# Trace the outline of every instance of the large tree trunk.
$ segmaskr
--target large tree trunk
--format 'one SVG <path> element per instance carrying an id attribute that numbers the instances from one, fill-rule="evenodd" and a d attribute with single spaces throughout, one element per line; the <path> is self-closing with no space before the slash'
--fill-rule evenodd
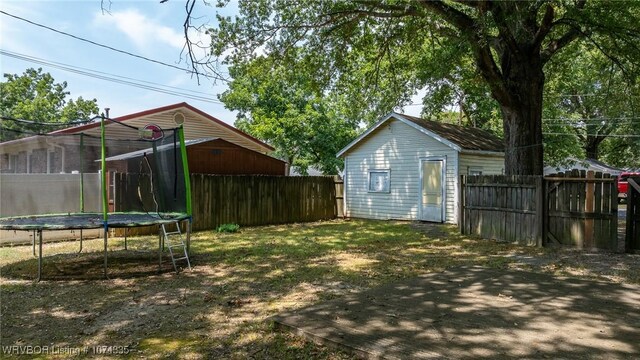
<path id="1" fill-rule="evenodd" d="M 599 152 L 599 145 L 606 139 L 606 135 L 598 136 L 593 136 L 587 135 L 586 138 L 584 147 L 587 158 L 591 159 L 598 160 Z M 597 130 L 592 130 L 587 127 L 587 132 L 594 131 L 599 131 Z"/>
<path id="2" fill-rule="evenodd" d="M 591 159 L 598 160 L 598 153 L 599 143 L 587 141 L 587 142 L 584 148 L 585 148 L 586 158 Z"/>
<path id="3" fill-rule="evenodd" d="M 545 77 L 542 69 L 543 65 L 539 57 L 532 56 L 525 59 L 522 54 L 516 59 L 508 55 L 503 56 L 501 64 L 503 77 L 503 83 L 507 92 L 506 96 L 496 97 L 502 112 L 505 143 L 505 174 L 510 175 L 543 175 L 542 119 L 543 91 Z"/>

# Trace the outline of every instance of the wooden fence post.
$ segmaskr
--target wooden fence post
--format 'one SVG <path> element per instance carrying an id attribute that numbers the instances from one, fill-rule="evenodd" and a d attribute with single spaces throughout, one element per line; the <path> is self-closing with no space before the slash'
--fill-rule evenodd
<path id="1" fill-rule="evenodd" d="M 545 182 L 543 176 L 539 176 L 536 180 L 536 217 L 538 221 L 537 224 L 537 233 L 536 244 L 538 247 L 542 247 L 546 238 L 546 218 L 547 212 L 545 211 L 546 207 L 545 205 L 546 197 Z"/>
<path id="2" fill-rule="evenodd" d="M 587 179 L 586 188 L 585 209 L 579 209 L 579 211 L 584 211 L 587 213 L 593 213 L 595 208 L 594 204 L 595 202 L 594 196 L 595 186 L 594 182 L 588 180 L 594 179 L 595 175 L 594 171 L 588 171 L 586 175 Z M 594 247 L 594 219 L 590 218 L 585 218 L 584 244 L 584 248 L 590 248 Z M 607 186 L 606 184 L 603 186 Z"/>
<path id="3" fill-rule="evenodd" d="M 613 250 L 616 252 L 620 252 L 619 245 L 620 240 L 618 234 L 619 221 L 618 212 L 617 181 L 613 181 L 613 182 L 603 185 L 607 186 L 607 185 L 611 187 L 611 210 L 612 218 L 610 232 L 611 230 L 611 238 L 616 240 L 613 244 Z"/>
<path id="4" fill-rule="evenodd" d="M 465 209 L 465 179 L 466 179 L 465 175 L 460 175 L 460 179 L 459 183 L 460 185 L 459 189 L 458 218 L 458 224 L 460 233 L 464 235 L 465 223 L 465 217 L 464 219 L 465 212 L 464 207 Z"/>
<path id="5" fill-rule="evenodd" d="M 627 200 L 626 226 L 625 237 L 625 252 L 631 253 L 640 248 L 640 239 L 633 237 L 637 234 L 640 238 L 640 230 L 635 227 L 640 226 L 640 222 L 636 221 L 636 209 L 640 207 L 637 203 L 640 203 L 640 189 L 635 188 L 640 185 L 640 177 L 628 178 Z"/>
<path id="6" fill-rule="evenodd" d="M 344 180 L 338 175 L 333 176 L 335 191 L 335 216 L 345 218 L 344 209 Z"/>

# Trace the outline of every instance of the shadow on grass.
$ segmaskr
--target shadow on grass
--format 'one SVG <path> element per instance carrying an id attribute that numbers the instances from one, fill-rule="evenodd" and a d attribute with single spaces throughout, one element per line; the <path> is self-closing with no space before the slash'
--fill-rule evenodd
<path id="1" fill-rule="evenodd" d="M 42 280 L 57 281 L 80 280 L 104 280 L 104 253 L 92 252 L 90 253 L 60 254 L 43 257 L 42 266 Z M 107 265 L 108 277 L 112 279 L 123 278 L 134 278 L 145 277 L 174 271 L 170 258 L 165 253 L 160 267 L 157 253 L 142 251 L 130 251 L 120 250 L 118 251 L 109 251 Z M 32 258 L 7 264 L 0 268 L 0 272 L 3 277 L 10 279 L 35 280 L 37 276 L 38 258 Z"/>

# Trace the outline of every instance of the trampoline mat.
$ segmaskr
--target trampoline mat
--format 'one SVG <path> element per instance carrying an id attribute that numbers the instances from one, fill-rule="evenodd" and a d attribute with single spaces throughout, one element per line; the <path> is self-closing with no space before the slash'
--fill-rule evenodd
<path id="1" fill-rule="evenodd" d="M 0 230 L 55 230 L 78 229 L 94 229 L 103 227 L 103 213 L 68 213 L 66 214 L 59 214 L 28 216 L 21 216 L 0 218 Z M 123 213 L 108 213 L 108 219 L 107 223 L 109 228 L 115 228 L 136 227 L 171 223 L 189 218 L 185 213 L 153 213 L 131 212 L 125 212 Z"/>

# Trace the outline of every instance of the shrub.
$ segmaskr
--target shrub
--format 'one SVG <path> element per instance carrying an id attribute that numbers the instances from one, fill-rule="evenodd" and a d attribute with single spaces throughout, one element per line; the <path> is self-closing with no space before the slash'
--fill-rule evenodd
<path id="1" fill-rule="evenodd" d="M 223 224 L 216 228 L 216 230 L 217 232 L 222 233 L 234 233 L 239 231 L 240 226 L 237 224 Z"/>

